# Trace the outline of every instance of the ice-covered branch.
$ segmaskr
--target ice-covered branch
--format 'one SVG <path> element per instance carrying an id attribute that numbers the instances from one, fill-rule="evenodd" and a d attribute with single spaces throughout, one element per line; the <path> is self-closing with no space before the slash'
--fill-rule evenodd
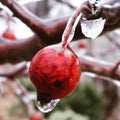
<path id="1" fill-rule="evenodd" d="M 84 56 L 79 56 L 79 57 L 81 64 L 83 72 L 88 72 L 95 73 L 95 74 L 107 77 L 118 80 L 120 80 L 120 71 L 119 66 L 120 62 L 118 60 L 118 63 L 114 64 L 116 63 L 111 63 L 97 59 L 93 58 L 94 57 Z"/>
<path id="2" fill-rule="evenodd" d="M 27 69 L 27 67 L 26 62 L 24 62 L 14 65 L 6 64 L 1 66 L 2 71 L 1 69 L 0 71 L 0 76 L 4 77 L 13 78 L 18 75 L 20 74 Z M 9 69 L 5 69 L 8 68 L 9 67 Z"/>
<path id="3" fill-rule="evenodd" d="M 1 0 L 0 2 L 10 9 L 13 12 L 14 16 L 18 17 L 23 22 L 28 26 L 32 29 L 31 30 L 35 32 L 38 36 L 39 37 L 34 36 L 28 40 L 14 41 L 16 42 L 6 43 L 0 43 L 0 63 L 11 62 L 15 63 L 17 62 L 29 60 L 35 55 L 38 50 L 48 45 L 50 45 L 61 42 L 62 35 L 66 25 L 68 21 L 68 17 L 64 17 L 61 19 L 55 19 L 51 20 L 46 23 L 45 23 L 39 18 L 34 15 L 29 11 L 22 5 L 20 5 L 17 1 L 11 0 Z M 118 7 L 114 10 L 116 11 L 113 18 L 118 20 L 113 24 L 106 24 L 103 31 L 103 34 L 106 34 L 105 33 L 113 30 L 120 27 L 120 17 L 118 13 L 120 12 L 120 7 Z M 76 27 L 74 36 L 73 40 L 80 39 L 84 37 L 81 31 L 81 28 L 79 24 Z M 106 19 L 108 20 L 112 18 L 112 16 L 108 16 L 110 17 Z"/>
<path id="4" fill-rule="evenodd" d="M 2 40 L 2 42 L 0 42 L 0 64 L 8 62 L 11 63 L 18 63 L 18 62 L 31 60 L 31 59 L 37 51 L 41 48 L 40 41 L 36 36 L 33 36 L 24 40 L 20 40 L 12 42 L 11 41 L 9 42 L 5 42 L 7 41 L 1 38 Z"/>
<path id="5" fill-rule="evenodd" d="M 108 78 L 107 79 L 109 78 L 109 81 L 116 80 L 120 81 L 120 71 L 119 64 L 120 66 L 120 61 L 119 61 L 116 63 L 112 63 L 97 59 L 93 58 L 94 57 L 87 56 L 83 55 L 85 56 L 79 56 L 80 63 L 82 68 L 83 74 L 84 72 L 93 73 L 104 78 L 104 79 Z M 0 71 L 0 76 L 9 77 L 15 77 L 17 75 L 23 73 L 21 72 L 25 72 L 23 71 L 28 68 L 26 68 L 26 63 L 23 62 L 23 63 L 16 65 L 13 67 L 11 67 L 10 71 L 9 71 L 2 73 Z"/>
<path id="6" fill-rule="evenodd" d="M 50 43 L 48 44 L 57 43 L 61 41 L 61 37 L 64 29 L 66 25 L 68 18 L 69 17 L 67 17 L 60 19 L 55 19 L 51 21 L 51 19 L 49 22 L 45 23 L 39 19 L 33 14 L 29 11 L 22 5 L 21 5 L 14 0 L 1 0 L 1 4 L 2 3 L 6 6 L 13 12 L 14 16 L 18 17 L 21 20 L 27 25 L 41 38 L 42 38 L 43 41 L 46 41 Z M 119 19 L 120 17 L 118 13 L 119 13 L 120 9 L 120 7 L 119 7 L 115 9 L 117 11 L 115 15 L 114 16 L 114 21 L 115 19 L 119 20 L 115 23 L 110 25 L 106 25 L 104 30 L 103 33 L 108 32 L 106 31 L 110 31 L 119 27 L 120 27 L 120 19 Z M 81 31 L 80 25 L 78 25 L 78 28 L 77 26 L 76 31 L 75 38 L 82 38 L 83 36 L 83 35 Z M 111 19 L 112 19 L 112 15 L 111 17 L 110 14 L 108 20 Z"/>

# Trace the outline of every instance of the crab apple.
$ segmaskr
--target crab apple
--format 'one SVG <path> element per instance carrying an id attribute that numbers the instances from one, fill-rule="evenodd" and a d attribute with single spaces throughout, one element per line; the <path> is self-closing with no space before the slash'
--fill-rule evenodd
<path id="1" fill-rule="evenodd" d="M 16 40 L 16 38 L 14 34 L 10 31 L 6 30 L 8 31 L 3 32 L 2 37 L 7 38 L 9 40 Z"/>
<path id="2" fill-rule="evenodd" d="M 42 117 L 38 114 L 32 114 L 29 119 L 30 120 L 42 120 Z"/>
<path id="3" fill-rule="evenodd" d="M 54 45 L 46 47 L 40 50 L 33 58 L 30 65 L 29 70 L 30 78 L 32 82 L 35 86 L 39 95 L 39 99 L 40 99 L 44 102 L 48 102 L 53 99 L 60 99 L 68 95 L 73 92 L 77 85 L 79 81 L 81 73 L 81 69 L 79 61 L 75 54 L 71 51 L 71 49 L 66 48 L 62 53 L 61 48 L 61 47 L 58 43 L 58 45 Z"/>
<path id="4" fill-rule="evenodd" d="M 79 48 L 80 48 L 83 49 L 81 48 L 86 48 L 86 46 L 85 42 L 80 42 L 79 44 Z"/>

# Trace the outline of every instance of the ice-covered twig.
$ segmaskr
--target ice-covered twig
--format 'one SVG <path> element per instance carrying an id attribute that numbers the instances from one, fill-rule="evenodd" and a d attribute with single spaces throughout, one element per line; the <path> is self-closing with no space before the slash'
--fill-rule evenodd
<path id="1" fill-rule="evenodd" d="M 116 63 L 111 63 L 97 59 L 93 58 L 94 57 L 84 56 L 79 56 L 79 60 L 80 60 L 83 72 L 89 72 L 94 73 L 98 75 L 105 76 L 110 78 L 115 79 L 120 81 L 120 72 L 118 67 L 119 63 L 118 65 L 119 62 L 115 64 Z"/>
<path id="2" fill-rule="evenodd" d="M 22 86 L 18 79 L 14 79 L 12 84 L 14 89 L 17 96 L 19 96 L 19 97 L 26 106 L 28 110 L 28 114 L 31 114 L 35 112 L 34 106 L 33 105 L 31 101 L 30 95 L 27 91 L 23 85 Z"/>
<path id="3" fill-rule="evenodd" d="M 120 82 L 118 80 L 112 79 L 108 77 L 103 76 L 94 74 L 95 73 L 85 72 L 83 73 L 84 75 L 96 80 L 102 80 L 110 82 L 114 84 L 119 87 L 120 87 Z"/>
<path id="4" fill-rule="evenodd" d="M 77 9 L 74 13 L 69 19 L 68 21 L 65 29 L 62 36 L 62 47 L 66 47 L 73 38 L 74 36 L 76 27 L 82 15 L 82 11 L 85 10 L 90 11 L 91 9 L 86 5 L 82 5 L 78 8 Z"/>
<path id="5" fill-rule="evenodd" d="M 31 60 L 35 53 L 44 46 L 41 42 L 41 46 L 40 44 L 40 40 L 35 36 L 33 36 L 24 40 L 20 40 L 12 42 L 10 41 L 11 42 L 4 40 L 6 39 L 0 38 L 1 43 L 0 41 L 0 64 L 8 62 L 11 63 L 18 63 L 23 61 L 27 61 Z"/>
<path id="6" fill-rule="evenodd" d="M 49 44 L 56 43 L 57 43 L 61 41 L 61 37 L 64 29 L 66 25 L 68 18 L 69 17 L 65 18 L 67 17 L 57 20 L 59 19 L 53 19 L 53 20 L 46 23 L 42 22 L 39 17 L 39 20 L 38 17 L 34 15 L 29 11 L 22 5 L 20 5 L 17 1 L 13 0 L 1 0 L 1 4 L 2 3 L 10 9 L 14 14 L 14 16 L 18 17 L 23 22 L 27 25 L 41 38 L 42 38 L 43 43 L 44 42 L 49 42 Z M 103 32 L 103 33 L 107 31 L 110 31 L 116 28 L 120 27 L 120 21 L 116 21 L 118 22 L 113 25 L 113 24 L 109 26 L 105 26 L 105 28 Z M 83 38 L 83 37 L 80 26 L 78 24 L 77 30 L 76 28 L 76 33 L 74 38 Z M 114 14 L 114 19 L 119 18 L 119 15 L 118 14 Z M 118 9 L 116 8 L 117 13 L 119 13 L 120 9 L 118 7 Z M 109 15 L 108 20 L 112 18 L 112 15 Z"/>
<path id="7" fill-rule="evenodd" d="M 1 71 L 0 72 L 0 76 L 5 77 L 11 78 L 16 76 L 20 74 L 26 69 L 27 69 L 26 62 L 24 62 L 14 65 L 7 65 L 9 66 L 6 65 L 0 66 L 3 67 L 3 70 L 5 66 L 5 70 Z M 9 67 L 9 69 L 6 69 L 6 67 Z"/>
<path id="8" fill-rule="evenodd" d="M 13 42 L 9 44 L 8 43 L 0 44 L 0 63 L 10 62 L 14 63 L 26 60 L 31 60 L 31 59 L 35 54 L 38 50 L 46 46 L 47 45 L 51 45 L 57 43 L 61 41 L 61 37 L 68 20 L 68 16 L 66 19 L 66 17 L 58 20 L 59 19 L 52 19 L 54 20 L 47 22 L 49 23 L 44 23 L 40 20 L 35 20 L 35 21 L 33 20 L 37 18 L 33 16 L 32 13 L 28 12 L 24 6 L 24 10 L 26 11 L 23 11 L 23 6 L 16 2 L 18 1 L 10 0 L 1 0 L 0 2 L 10 9 L 14 14 L 14 16 L 18 17 L 23 22 L 31 28 L 35 33 L 38 32 L 37 34 L 39 34 L 39 37 L 33 37 L 28 40 L 19 41 Z M 105 25 L 103 32 L 105 35 L 105 33 L 120 27 L 120 19 L 119 20 L 120 17 L 119 14 L 120 8 L 116 8 L 117 14 L 114 14 L 114 18 L 112 19 L 118 19 L 116 23 L 108 25 Z M 80 25 L 77 25 L 73 40 L 80 39 L 84 37 L 81 31 Z M 110 13 L 108 20 L 110 18 L 111 20 L 112 16 L 110 17 L 111 14 Z M 38 27 L 40 25 L 39 29 L 38 31 Z M 36 23 L 41 22 L 38 24 Z M 31 25 L 32 23 L 32 27 Z M 37 25 L 37 29 L 36 27 Z M 111 9 L 112 11 L 112 8 Z M 26 21 L 27 20 L 29 21 Z M 41 31 L 43 32 L 40 32 Z M 43 33 L 45 34 L 42 34 Z M 13 54 L 10 54 L 11 53 Z"/>

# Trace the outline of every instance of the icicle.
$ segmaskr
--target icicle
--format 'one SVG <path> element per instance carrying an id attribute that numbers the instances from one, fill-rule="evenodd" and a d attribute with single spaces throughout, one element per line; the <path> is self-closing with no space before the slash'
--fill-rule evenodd
<path id="1" fill-rule="evenodd" d="M 89 38 L 94 39 L 98 37 L 102 31 L 103 31 L 106 20 L 107 19 L 103 19 L 101 16 L 100 18 L 92 20 L 86 20 L 82 19 L 81 22 L 81 26 L 82 32 L 85 36 Z"/>
<path id="2" fill-rule="evenodd" d="M 51 100 L 50 102 L 43 105 L 41 103 L 39 100 L 37 101 L 36 105 L 41 112 L 46 113 L 51 111 L 55 108 L 57 104 L 60 100 L 61 99 L 57 99 L 55 100 Z"/>

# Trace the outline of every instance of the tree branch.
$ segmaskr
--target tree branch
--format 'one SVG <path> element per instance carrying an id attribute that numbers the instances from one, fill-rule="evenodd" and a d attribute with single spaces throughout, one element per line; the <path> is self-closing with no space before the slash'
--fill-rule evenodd
<path id="1" fill-rule="evenodd" d="M 34 55 L 35 53 L 36 55 L 36 52 L 44 46 L 41 42 L 42 46 L 41 48 L 40 41 L 36 36 L 33 36 L 31 37 L 24 40 L 22 40 L 6 42 L 7 41 L 3 39 L 4 40 L 1 40 L 5 42 L 0 42 L 0 64 L 8 62 L 12 63 L 16 63 L 26 60 L 26 61 L 31 60 Z M 0 38 L 1 39 L 3 38 Z"/>
<path id="2" fill-rule="evenodd" d="M 51 20 L 46 23 L 45 23 L 39 19 L 25 8 L 24 6 L 17 3 L 16 1 L 12 0 L 1 0 L 2 5 L 3 4 L 11 10 L 15 16 L 19 18 L 23 22 L 31 28 L 31 29 L 38 35 L 31 38 L 28 39 L 30 40 L 17 41 L 10 43 L 0 43 L 0 63 L 2 63 L 9 62 L 14 63 L 26 60 L 31 60 L 38 50 L 46 46 L 46 45 L 50 45 L 61 42 L 61 38 L 64 30 L 66 26 L 68 19 L 68 17 L 65 17 L 61 19 L 57 19 Z M 113 24 L 108 25 L 106 24 L 102 34 L 106 34 L 105 33 L 113 30 L 120 27 L 120 17 L 118 13 L 120 12 L 120 7 L 116 8 L 117 11 L 116 16 L 114 16 L 114 19 L 117 18 L 117 21 Z M 78 24 L 76 28 L 76 29 L 73 40 L 78 39 L 84 38 L 84 37 L 81 31 L 80 25 Z"/>
<path id="3" fill-rule="evenodd" d="M 61 19 L 61 20 L 56 19 L 55 21 L 55 19 L 52 21 L 48 21 L 50 22 L 44 23 L 44 22 L 39 19 L 41 18 L 39 18 L 26 9 L 23 5 L 18 4 L 15 0 L 1 0 L 1 3 L 8 7 L 14 14 L 17 17 L 21 20 L 27 25 L 37 34 L 40 39 L 41 37 L 43 41 L 46 41 L 50 43 L 53 43 L 54 40 L 54 43 L 57 43 L 61 41 L 61 37 L 64 29 L 67 23 L 68 17 L 66 19 L 66 17 Z M 115 19 L 119 19 L 116 23 L 111 25 L 105 25 L 105 29 L 104 29 L 103 33 L 113 30 L 119 27 L 120 27 L 120 17 L 118 13 L 120 12 L 120 7 L 116 8 L 117 10 L 116 15 L 115 13 L 114 18 Z M 80 25 L 78 25 L 78 28 L 77 26 L 76 31 L 75 38 L 82 38 L 83 36 L 82 32 L 81 31 Z M 108 20 L 111 19 L 110 15 L 108 19 Z"/>
<path id="4" fill-rule="evenodd" d="M 14 65 L 6 64 L 1 66 L 2 71 L 1 69 L 0 74 L 0 76 L 4 77 L 13 78 L 18 75 L 22 73 L 23 71 L 27 69 L 27 67 L 26 62 L 24 62 Z M 8 68 L 9 67 L 9 69 L 5 69 Z"/>
<path id="5" fill-rule="evenodd" d="M 120 74 L 119 70 L 120 72 L 119 66 L 120 62 L 119 62 L 114 65 L 114 63 L 111 63 L 100 60 L 95 60 L 97 59 L 87 56 L 79 56 L 79 60 L 80 60 L 83 72 L 88 72 L 95 73 L 95 74 L 107 77 L 118 80 L 120 81 Z"/>

